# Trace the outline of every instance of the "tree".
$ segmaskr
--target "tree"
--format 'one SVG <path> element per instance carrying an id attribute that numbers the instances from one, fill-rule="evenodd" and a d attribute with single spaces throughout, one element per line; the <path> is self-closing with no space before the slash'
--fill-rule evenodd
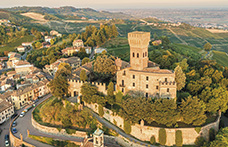
<path id="1" fill-rule="evenodd" d="M 180 66 L 178 65 L 175 69 L 175 80 L 177 84 L 177 90 L 180 91 L 184 86 L 185 88 L 186 77 L 182 70 Z"/>
<path id="2" fill-rule="evenodd" d="M 228 127 L 224 128 L 221 128 L 217 135 L 216 134 L 215 140 L 210 143 L 210 147 L 227 147 L 228 145 L 228 136 L 227 138 L 228 134 Z"/>
<path id="3" fill-rule="evenodd" d="M 131 123 L 129 121 L 125 120 L 124 121 L 124 129 L 125 133 L 130 134 L 131 132 Z"/>
<path id="4" fill-rule="evenodd" d="M 203 100 L 206 104 L 206 111 L 209 112 L 213 113 L 217 113 L 218 110 L 221 110 L 221 112 L 225 112 L 228 108 L 228 90 L 227 92 L 226 88 L 222 87 L 214 88 L 214 89 L 210 87 L 206 87 L 201 93 L 199 96 L 200 99 Z"/>
<path id="5" fill-rule="evenodd" d="M 87 57 L 83 58 L 83 59 L 81 63 L 81 65 L 83 65 L 91 61 L 90 60 L 88 57 Z"/>
<path id="6" fill-rule="evenodd" d="M 107 55 L 99 55 L 96 59 L 93 66 L 94 68 L 94 70 L 93 68 L 94 72 L 107 74 L 109 73 L 114 74 L 116 72 L 115 59 L 113 56 L 108 57 Z"/>
<path id="7" fill-rule="evenodd" d="M 121 91 L 120 91 L 116 93 L 115 98 L 117 104 L 121 105 L 123 100 L 123 95 Z"/>
<path id="8" fill-rule="evenodd" d="M 57 97 L 58 99 L 63 98 L 63 96 L 67 94 L 68 92 L 68 86 L 69 86 L 67 81 L 66 77 L 65 77 L 61 75 L 57 76 L 55 76 L 54 79 L 49 82 L 48 87 L 49 87 L 51 92 L 53 96 Z"/>
<path id="9" fill-rule="evenodd" d="M 182 101 L 180 107 L 179 106 L 180 114 L 183 118 L 183 122 L 187 124 L 192 124 L 196 126 L 203 124 L 204 124 L 207 118 L 205 114 L 206 105 L 205 105 L 203 101 L 200 101 L 197 97 L 193 97 L 193 99 L 190 95 L 187 99 Z"/>
<path id="10" fill-rule="evenodd" d="M 118 32 L 116 27 L 113 23 L 112 27 L 112 31 L 113 35 L 111 36 L 116 37 L 118 36 Z"/>
<path id="11" fill-rule="evenodd" d="M 81 87 L 82 100 L 85 101 L 85 102 L 90 104 L 91 103 L 96 103 L 93 101 L 96 101 L 92 99 L 94 95 L 98 95 L 98 91 L 97 87 L 93 86 L 92 85 L 88 83 L 84 83 Z"/>
<path id="12" fill-rule="evenodd" d="M 212 47 L 212 46 L 208 41 L 204 46 L 204 50 L 206 51 L 210 51 Z"/>
<path id="13" fill-rule="evenodd" d="M 205 141 L 205 140 L 202 136 L 198 136 L 195 141 L 196 142 L 194 142 L 196 146 L 200 147 L 203 146 L 203 145 Z"/>
<path id="14" fill-rule="evenodd" d="M 155 144 L 156 142 L 155 136 L 153 136 L 155 135 L 151 136 L 150 140 L 150 144 Z"/>
<path id="15" fill-rule="evenodd" d="M 159 142 L 161 145 L 165 145 L 166 143 L 166 130 L 163 128 L 162 127 L 159 131 Z"/>
<path id="16" fill-rule="evenodd" d="M 82 81 L 86 81 L 88 79 L 86 73 L 86 71 L 85 70 L 81 70 L 80 75 L 80 80 Z"/>
<path id="17" fill-rule="evenodd" d="M 187 59 L 185 58 L 180 62 L 176 63 L 177 67 L 179 65 L 183 71 L 187 71 L 189 64 L 188 66 Z"/>
<path id="18" fill-rule="evenodd" d="M 103 106 L 99 105 L 98 108 L 98 110 L 99 116 L 103 117 L 104 113 Z"/>
<path id="19" fill-rule="evenodd" d="M 176 145 L 177 147 L 181 147 L 183 143 L 182 132 L 181 130 L 177 130 L 175 133 L 175 139 Z"/>
<path id="20" fill-rule="evenodd" d="M 35 43 L 35 48 L 39 48 L 42 47 L 42 43 L 38 42 Z"/>
<path id="21" fill-rule="evenodd" d="M 71 73 L 72 68 L 71 67 L 69 64 L 70 63 L 60 63 L 58 67 L 58 69 L 56 73 L 55 72 L 55 76 L 57 76 L 61 75 L 65 77 L 68 77 Z"/>
<path id="22" fill-rule="evenodd" d="M 209 140 L 211 141 L 215 140 L 215 134 L 216 136 L 215 129 L 214 128 L 210 128 L 209 133 Z"/>
<path id="23" fill-rule="evenodd" d="M 114 96 L 114 86 L 113 82 L 110 82 L 108 86 L 107 93 L 108 96 Z"/>

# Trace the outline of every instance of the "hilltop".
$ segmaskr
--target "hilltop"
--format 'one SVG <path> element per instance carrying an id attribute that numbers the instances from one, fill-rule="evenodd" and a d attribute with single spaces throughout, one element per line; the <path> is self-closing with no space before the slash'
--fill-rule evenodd
<path id="1" fill-rule="evenodd" d="M 18 12 L 22 13 L 29 12 L 34 12 L 43 14 L 47 13 L 48 14 L 54 15 L 58 17 L 58 15 L 63 16 L 72 16 L 85 17 L 89 19 L 109 19 L 113 18 L 120 19 L 118 18 L 125 19 L 133 18 L 129 15 L 125 14 L 121 12 L 116 13 L 112 13 L 107 11 L 99 11 L 89 8 L 77 8 L 69 6 L 60 7 L 58 8 L 40 7 L 27 7 L 23 6 L 25 7 L 20 7 L 6 8 L 6 10 L 14 12 Z"/>

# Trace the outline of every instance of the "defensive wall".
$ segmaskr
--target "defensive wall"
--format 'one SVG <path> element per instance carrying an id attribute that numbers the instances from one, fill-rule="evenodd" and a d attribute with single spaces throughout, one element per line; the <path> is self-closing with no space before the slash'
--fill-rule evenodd
<path id="1" fill-rule="evenodd" d="M 198 136 L 202 136 L 203 137 L 207 140 L 209 140 L 209 131 L 211 128 L 215 129 L 216 133 L 219 129 L 219 125 L 221 114 L 219 114 L 219 116 L 215 122 L 211 123 L 201 127 L 201 129 L 199 133 L 196 132 L 195 127 L 189 128 L 164 128 L 166 131 L 167 140 L 166 141 L 166 145 L 169 146 L 175 145 L 175 133 L 177 130 L 181 130 L 182 132 L 183 144 L 187 145 L 191 145 L 194 144 L 195 141 Z M 143 141 L 150 141 L 150 139 L 153 135 L 155 138 L 157 143 L 158 141 L 159 143 L 159 130 L 162 128 L 160 127 L 145 126 L 142 122 L 141 124 L 137 124 L 131 125 L 131 135 Z M 122 129 L 124 128 L 124 119 L 121 117 L 117 115 L 110 110 L 106 108 L 103 108 L 104 112 L 104 116 L 103 117 L 115 125 Z M 98 113 L 98 104 L 89 104 L 85 103 L 85 106 L 89 107 L 91 109 L 95 112 Z"/>

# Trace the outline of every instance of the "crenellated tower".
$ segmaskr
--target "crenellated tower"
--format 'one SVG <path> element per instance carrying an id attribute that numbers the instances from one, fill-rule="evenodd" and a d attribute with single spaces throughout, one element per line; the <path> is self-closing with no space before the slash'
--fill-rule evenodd
<path id="1" fill-rule="evenodd" d="M 141 32 L 138 31 L 134 32 L 128 33 L 128 40 L 130 47 L 130 64 L 132 69 L 137 70 L 143 70 L 143 69 L 148 67 L 148 47 L 150 39 L 150 32 Z"/>

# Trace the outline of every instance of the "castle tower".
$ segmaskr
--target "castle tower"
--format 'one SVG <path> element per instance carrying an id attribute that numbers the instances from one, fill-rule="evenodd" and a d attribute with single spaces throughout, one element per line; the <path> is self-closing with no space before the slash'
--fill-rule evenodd
<path id="1" fill-rule="evenodd" d="M 136 31 L 134 32 L 128 33 L 128 40 L 130 47 L 130 64 L 132 68 L 133 69 L 138 70 L 142 70 L 144 68 L 148 67 L 148 47 L 150 39 L 150 32 L 142 32 Z"/>
<path id="2" fill-rule="evenodd" d="M 94 147 L 104 147 L 104 132 L 98 128 L 97 128 L 95 132 L 93 134 L 93 143 Z"/>

